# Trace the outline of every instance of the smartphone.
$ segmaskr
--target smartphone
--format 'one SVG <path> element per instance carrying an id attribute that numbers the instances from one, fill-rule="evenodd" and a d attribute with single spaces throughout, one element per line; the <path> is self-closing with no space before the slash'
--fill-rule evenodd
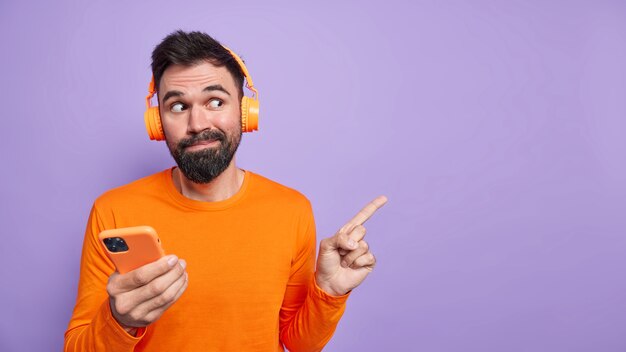
<path id="1" fill-rule="evenodd" d="M 102 231 L 99 235 L 99 239 L 103 246 L 106 254 L 115 265 L 119 273 L 123 274 L 136 269 L 144 265 L 155 261 L 164 256 L 164 252 L 157 234 L 155 230 L 149 226 L 137 226 L 135 227 L 130 227 L 106 230 Z"/>

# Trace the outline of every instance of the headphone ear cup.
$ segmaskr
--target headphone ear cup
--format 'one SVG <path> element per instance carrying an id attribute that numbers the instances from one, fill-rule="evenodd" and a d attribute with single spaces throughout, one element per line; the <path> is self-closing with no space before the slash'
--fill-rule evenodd
<path id="1" fill-rule="evenodd" d="M 144 116 L 144 120 L 146 127 L 147 132 L 149 136 L 150 140 L 156 140 L 158 141 L 165 140 L 165 138 L 161 123 L 160 118 L 158 107 L 151 107 L 145 110 Z"/>
<path id="2" fill-rule="evenodd" d="M 246 96 L 244 96 L 241 102 L 242 124 L 242 132 L 250 132 L 258 130 L 259 106 L 259 101 Z"/>

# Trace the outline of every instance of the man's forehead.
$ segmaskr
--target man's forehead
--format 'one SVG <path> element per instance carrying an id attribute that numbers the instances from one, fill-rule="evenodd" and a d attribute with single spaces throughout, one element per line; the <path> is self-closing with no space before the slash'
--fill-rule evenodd
<path id="1" fill-rule="evenodd" d="M 174 87 L 199 86 L 211 84 L 220 84 L 227 88 L 234 88 L 234 81 L 226 67 L 218 67 L 208 62 L 202 62 L 191 66 L 177 65 L 170 65 L 164 72 L 161 78 L 160 86 L 161 90 L 166 90 Z"/>

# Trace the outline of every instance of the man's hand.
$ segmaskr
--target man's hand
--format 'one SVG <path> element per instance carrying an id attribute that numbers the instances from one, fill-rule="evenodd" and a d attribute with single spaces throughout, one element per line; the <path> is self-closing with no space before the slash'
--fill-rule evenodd
<path id="1" fill-rule="evenodd" d="M 112 314 L 117 321 L 127 332 L 134 335 L 137 327 L 144 327 L 156 321 L 173 303 L 177 301 L 188 286 L 188 276 L 185 270 L 187 262 L 172 255 L 168 255 L 156 261 L 124 274 L 114 273 L 110 276 L 107 287 Z"/>
<path id="2" fill-rule="evenodd" d="M 334 235 L 321 241 L 317 263 L 316 278 L 317 285 L 327 293 L 336 296 L 345 294 L 359 285 L 374 268 L 376 261 L 374 255 L 370 252 L 368 244 L 363 239 L 367 230 L 361 225 L 374 214 L 376 210 L 383 206 L 387 201 L 386 196 L 379 196 L 366 206 Z"/>

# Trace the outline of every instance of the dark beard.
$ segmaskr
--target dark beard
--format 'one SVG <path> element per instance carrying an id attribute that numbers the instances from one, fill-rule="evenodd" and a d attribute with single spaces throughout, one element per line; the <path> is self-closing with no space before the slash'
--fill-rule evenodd
<path id="1" fill-rule="evenodd" d="M 182 139 L 174 148 L 168 141 L 167 143 L 170 153 L 176 162 L 179 168 L 185 177 L 195 183 L 203 184 L 211 182 L 225 170 L 232 160 L 241 140 L 241 131 L 235 135 L 229 136 L 217 129 L 212 129 L 201 132 L 186 139 Z M 214 140 L 219 141 L 218 147 L 207 148 L 194 152 L 186 152 L 185 148 L 195 144 L 201 141 L 212 141 Z"/>

